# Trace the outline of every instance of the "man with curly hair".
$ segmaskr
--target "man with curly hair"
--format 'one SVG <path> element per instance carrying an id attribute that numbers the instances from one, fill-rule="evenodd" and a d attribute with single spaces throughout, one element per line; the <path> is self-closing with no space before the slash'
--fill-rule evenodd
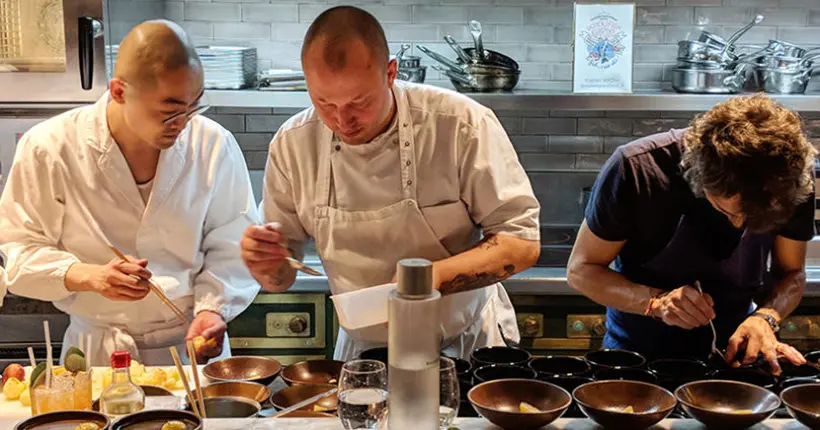
<path id="1" fill-rule="evenodd" d="M 798 306 L 804 290 L 806 242 L 814 237 L 814 161 L 817 152 L 805 137 L 799 116 L 768 98 L 757 96 L 732 99 L 695 118 L 690 128 L 647 136 L 618 148 L 604 166 L 596 183 L 567 268 L 570 286 L 607 308 L 607 332 L 603 346 L 637 351 L 650 358 L 667 357 L 706 358 L 710 353 L 714 335 L 709 322 L 715 325 L 717 348 L 726 347 L 726 362 L 752 364 L 762 353 L 774 373 L 779 373 L 778 355 L 800 365 L 806 362 L 798 351 L 777 339 L 778 324 Z"/>

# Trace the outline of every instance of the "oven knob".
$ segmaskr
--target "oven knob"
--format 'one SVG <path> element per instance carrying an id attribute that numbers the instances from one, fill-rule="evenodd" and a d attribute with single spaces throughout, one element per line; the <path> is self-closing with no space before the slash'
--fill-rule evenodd
<path id="1" fill-rule="evenodd" d="M 539 323 L 537 318 L 533 316 L 529 316 L 523 320 L 521 326 L 521 330 L 523 334 L 529 337 L 537 336 L 539 329 Z"/>
<path id="2" fill-rule="evenodd" d="M 597 321 L 592 325 L 591 329 L 591 333 L 595 336 L 601 337 L 605 335 L 606 331 L 606 327 L 602 321 Z"/>
<path id="3" fill-rule="evenodd" d="M 293 333 L 303 333 L 307 328 L 307 321 L 302 316 L 298 316 L 292 318 L 289 322 L 288 326 L 289 330 Z"/>

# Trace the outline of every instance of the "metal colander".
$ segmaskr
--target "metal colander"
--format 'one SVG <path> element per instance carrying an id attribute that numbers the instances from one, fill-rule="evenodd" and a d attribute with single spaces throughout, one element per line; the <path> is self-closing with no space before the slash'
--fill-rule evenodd
<path id="1" fill-rule="evenodd" d="M 20 0 L 0 0 L 0 59 L 8 59 L 17 58 L 21 56 L 22 39 L 21 34 Z"/>

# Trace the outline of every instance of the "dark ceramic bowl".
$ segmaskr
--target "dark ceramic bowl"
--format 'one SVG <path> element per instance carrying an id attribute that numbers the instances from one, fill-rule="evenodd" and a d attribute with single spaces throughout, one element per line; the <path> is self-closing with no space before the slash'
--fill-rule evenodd
<path id="1" fill-rule="evenodd" d="M 785 389 L 780 396 L 782 402 L 786 407 L 790 415 L 802 424 L 812 429 L 816 429 L 820 428 L 820 384 L 808 384 L 795 386 Z"/>
<path id="2" fill-rule="evenodd" d="M 378 348 L 374 348 L 363 351 L 359 356 L 360 359 L 375 360 L 383 363 L 388 366 L 388 347 L 380 347 Z"/>
<path id="3" fill-rule="evenodd" d="M 591 372 L 591 366 L 583 358 L 566 356 L 545 356 L 547 357 L 535 358 L 529 362 L 529 367 L 539 373 L 539 375 L 543 374 L 549 376 L 588 376 Z"/>
<path id="4" fill-rule="evenodd" d="M 713 372 L 710 375 L 710 379 L 727 380 L 741 382 L 758 386 L 768 390 L 774 390 L 777 382 L 776 378 L 772 375 L 756 369 L 726 369 Z"/>
<path id="5" fill-rule="evenodd" d="M 611 380 L 625 380 L 643 382 L 654 384 L 658 382 L 657 376 L 652 372 L 644 369 L 634 368 L 604 368 L 595 372 L 593 378 L 598 381 Z"/>
<path id="6" fill-rule="evenodd" d="M 484 382 L 503 379 L 537 379 L 537 372 L 531 369 L 525 367 L 500 364 L 493 364 L 480 367 L 473 372 L 474 376 L 474 386 Z"/>
<path id="7" fill-rule="evenodd" d="M 685 411 L 692 417 L 707 426 L 722 429 L 745 429 L 761 422 L 772 416 L 779 407 L 781 403 L 777 395 L 767 389 L 747 383 L 727 380 L 704 380 L 686 384 L 678 388 L 675 393 L 677 400 L 682 404 Z"/>
<path id="8" fill-rule="evenodd" d="M 609 381 L 598 381 L 582 385 L 574 390 L 573 397 L 583 412 L 591 419 L 603 427 L 615 429 L 641 429 L 650 427 L 667 417 L 673 410 L 677 403 L 673 395 L 668 391 L 658 386 L 642 382 L 622 380 L 611 380 Z M 626 410 L 631 407 L 632 413 Z"/>
<path id="9" fill-rule="evenodd" d="M 669 390 L 673 391 L 681 385 L 691 382 L 705 379 L 709 372 L 709 368 L 705 363 L 696 360 L 678 359 L 659 359 L 648 364 L 647 368 L 656 374 L 660 385 Z"/>
<path id="10" fill-rule="evenodd" d="M 781 392 L 791 387 L 799 385 L 814 384 L 820 384 L 820 377 L 796 377 L 785 379 L 779 383 L 779 389 Z"/>
<path id="11" fill-rule="evenodd" d="M 476 349 L 471 353 L 471 361 L 474 367 L 478 367 L 486 365 L 495 364 L 520 365 L 524 366 L 531 359 L 531 355 L 528 351 L 521 349 L 502 346 L 503 347 L 494 346 Z"/>
<path id="12" fill-rule="evenodd" d="M 590 363 L 595 369 L 606 368 L 618 368 L 622 367 L 635 368 L 642 367 L 646 362 L 645 358 L 641 355 L 635 352 L 625 350 L 611 349 L 604 349 L 602 350 L 588 352 L 585 356 L 586 361 Z"/>
<path id="13" fill-rule="evenodd" d="M 486 382 L 478 385 L 468 393 L 469 401 L 480 415 L 505 430 L 520 430 L 539 429 L 549 424 L 560 417 L 570 405 L 572 399 L 568 392 L 558 386 L 540 381 L 525 379 L 509 379 Z M 520 413 L 520 406 L 523 401 L 539 409 L 538 413 Z"/>

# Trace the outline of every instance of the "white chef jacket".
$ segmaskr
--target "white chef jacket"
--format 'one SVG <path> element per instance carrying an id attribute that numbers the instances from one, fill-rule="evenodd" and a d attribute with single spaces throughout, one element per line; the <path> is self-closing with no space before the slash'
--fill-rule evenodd
<path id="1" fill-rule="evenodd" d="M 478 238 L 477 233 L 507 235 L 529 240 L 539 240 L 539 204 L 509 139 L 492 111 L 462 95 L 436 87 L 397 82 L 394 89 L 397 100 L 407 100 L 414 139 L 413 161 L 406 160 L 407 165 L 415 164 L 416 198 L 426 222 L 449 253 L 454 255 L 469 249 L 476 241 L 464 241 L 466 235 Z M 266 220 L 280 222 L 292 248 L 301 255 L 301 246 L 310 236 L 315 238 L 317 197 L 323 184 L 320 145 L 333 145 L 330 170 L 330 206 L 349 212 L 378 210 L 406 198 L 403 188 L 405 161 L 400 162 L 400 150 L 409 142 L 399 143 L 396 120 L 384 134 L 365 145 L 349 145 L 329 138 L 333 134 L 310 107 L 286 122 L 278 131 L 271 144 L 265 179 L 263 206 Z M 351 285 L 339 286 L 331 276 L 330 283 L 333 294 L 349 291 Z M 504 292 L 501 307 L 512 310 Z M 453 205 L 460 201 L 466 210 L 454 212 Z M 513 341 L 518 339 L 517 329 L 514 333 L 506 333 Z M 345 243 L 333 243 L 334 248 L 345 249 Z M 381 277 L 389 281 L 392 272 Z M 357 285 L 353 288 L 364 288 L 372 285 Z M 464 216 L 452 216 L 463 211 Z"/>
<path id="2" fill-rule="evenodd" d="M 106 125 L 107 93 L 96 104 L 72 110 L 37 125 L 24 135 L 18 144 L 12 168 L 0 202 L 0 251 L 7 256 L 6 265 L 8 289 L 13 294 L 53 302 L 84 330 L 89 326 L 116 327 L 119 331 L 146 334 L 179 324 L 172 313 L 154 293 L 137 302 L 111 301 L 94 292 L 71 293 L 65 289 L 64 276 L 71 265 L 78 262 L 103 265 L 115 257 L 105 240 L 125 254 L 148 260 L 153 279 L 177 306 L 192 315 L 204 310 L 218 312 L 228 322 L 249 306 L 259 289 L 240 257 L 239 241 L 245 228 L 260 219 L 243 156 L 233 136 L 216 122 L 202 116 L 193 117 L 171 148 L 162 151 L 148 202 L 144 202 L 125 159 Z M 185 326 L 173 335 L 184 338 Z"/>

